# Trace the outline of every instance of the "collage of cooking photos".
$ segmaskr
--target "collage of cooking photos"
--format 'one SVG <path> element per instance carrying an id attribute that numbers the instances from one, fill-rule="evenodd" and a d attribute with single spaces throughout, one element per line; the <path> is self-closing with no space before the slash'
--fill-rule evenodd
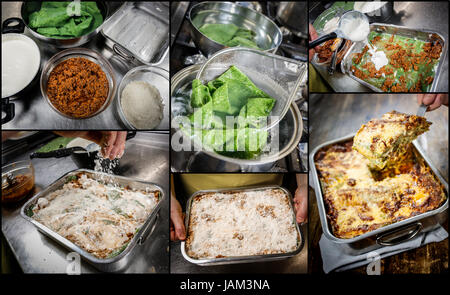
<path id="1" fill-rule="evenodd" d="M 86 274 L 102 273 L 102 279 L 132 280 L 145 274 L 144 280 L 174 290 L 169 294 L 271 294 L 310 278 L 354 277 L 359 279 L 397 277 L 441 277 L 449 274 L 449 106 L 449 1 L 351 1 L 153 2 L 75 1 L 1 2 L 2 25 L 1 220 L 1 279 L 23 274 L 61 274 L 63 278 L 80 279 Z"/>

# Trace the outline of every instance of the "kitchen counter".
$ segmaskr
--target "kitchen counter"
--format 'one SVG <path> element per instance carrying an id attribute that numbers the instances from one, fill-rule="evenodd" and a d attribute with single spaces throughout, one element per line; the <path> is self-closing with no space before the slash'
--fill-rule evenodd
<path id="1" fill-rule="evenodd" d="M 54 111 L 42 96 L 39 83 L 39 78 L 43 67 L 50 57 L 64 49 L 56 49 L 34 38 L 26 27 L 25 34 L 35 40 L 41 52 L 41 65 L 35 85 L 33 85 L 28 94 L 10 101 L 14 101 L 16 114 L 14 119 L 2 126 L 3 129 L 81 129 L 122 129 L 126 127 L 122 122 L 117 111 L 117 91 L 113 101 L 103 112 L 91 118 L 78 120 L 67 118 Z M 82 47 L 92 49 L 98 52 L 110 62 L 113 68 L 116 81 L 118 87 L 124 75 L 133 68 L 143 64 L 136 62 L 132 62 L 126 61 L 111 50 L 105 43 L 106 40 L 100 31 L 91 41 L 81 46 Z M 2 22 L 8 18 L 13 17 L 20 17 L 20 12 L 21 2 L 2 2 Z M 161 123 L 156 129 L 159 130 L 169 130 L 169 101 L 164 101 L 164 117 Z M 118 2 L 107 2 L 110 7 L 110 16 L 122 5 Z M 167 54 L 164 60 L 157 66 L 169 71 L 169 54 Z"/>
<path id="2" fill-rule="evenodd" d="M 382 114 L 394 110 L 406 113 L 415 114 L 419 108 L 414 94 L 333 94 L 312 94 L 310 98 L 310 151 L 314 150 L 321 143 L 348 135 L 357 131 L 361 125 L 373 118 L 379 118 Z M 448 239 L 441 242 L 429 244 L 420 248 L 382 259 L 381 268 L 381 273 L 439 273 L 448 270 Z M 429 131 L 420 136 L 417 141 L 424 152 L 446 181 L 448 182 L 448 108 L 443 106 L 433 112 L 427 112 L 425 116 L 432 124 Z M 310 271 L 314 272 L 323 273 L 319 242 L 322 232 L 314 190 L 310 189 L 309 200 L 310 200 L 309 211 L 310 248 L 311 252 Z M 366 267 L 364 266 L 350 271 L 361 273 L 366 273 Z"/>
<path id="3" fill-rule="evenodd" d="M 443 36 L 446 42 L 449 42 L 448 25 L 448 2 L 433 2 L 394 2 L 394 12 L 390 19 L 384 22 L 390 24 L 403 26 L 411 28 L 421 28 L 438 32 Z M 321 66 L 313 63 L 315 68 L 331 87 L 336 92 L 372 92 L 372 90 L 349 77 L 349 76 L 337 71 L 331 76 L 328 74 L 326 66 Z M 448 51 L 447 56 L 442 65 L 440 76 L 437 87 L 436 92 L 448 92 Z M 310 19 L 311 24 L 314 19 Z M 317 15 L 317 12 L 312 13 Z"/>
<path id="4" fill-rule="evenodd" d="M 154 230 L 143 245 L 135 247 L 133 256 L 130 263 L 122 272 L 131 273 L 169 273 L 168 233 L 169 223 L 169 180 L 168 176 L 169 170 L 169 133 L 138 132 L 135 137 L 127 141 L 124 155 L 120 160 L 121 175 L 156 183 L 162 187 L 166 194 L 166 198 L 163 202 L 156 225 Z M 2 231 L 20 266 L 25 273 L 65 273 L 69 263 L 66 255 L 70 252 L 38 231 L 33 225 L 20 216 L 20 209 L 24 202 L 13 206 L 2 206 Z M 69 156 L 65 158 L 32 159 L 35 170 L 36 192 L 48 186 L 64 174 L 78 168 Z M 87 273 L 99 272 L 93 267 L 81 259 L 81 273 Z M 29 154 L 37 150 L 39 146 L 20 156 L 9 159 L 8 163 L 28 159 Z"/>

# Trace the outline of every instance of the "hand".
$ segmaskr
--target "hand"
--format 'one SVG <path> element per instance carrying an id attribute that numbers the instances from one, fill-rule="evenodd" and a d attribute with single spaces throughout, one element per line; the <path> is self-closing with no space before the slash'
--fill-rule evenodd
<path id="1" fill-rule="evenodd" d="M 318 35 L 316 31 L 312 25 L 313 24 L 309 24 L 309 41 L 313 41 L 317 39 L 318 37 Z M 317 46 L 314 48 L 309 49 L 309 61 L 311 61 L 314 56 L 314 55 L 318 49 L 318 46 Z"/>
<path id="2" fill-rule="evenodd" d="M 55 133 L 65 137 L 80 137 L 94 142 L 98 144 L 101 148 L 101 153 L 103 157 L 113 160 L 116 158 L 121 158 L 124 152 L 125 148 L 125 144 L 127 133 L 126 131 L 55 131 Z"/>
<path id="3" fill-rule="evenodd" d="M 448 94 L 418 94 L 417 96 L 417 100 L 420 106 L 423 102 L 424 105 L 428 105 L 427 111 L 432 111 L 438 108 L 442 105 L 444 105 L 448 106 Z"/>
<path id="4" fill-rule="evenodd" d="M 170 240 L 172 241 L 185 240 L 186 238 L 186 230 L 184 224 L 184 217 L 182 211 L 182 209 L 180 204 L 172 194 L 171 198 L 170 211 Z"/>
<path id="5" fill-rule="evenodd" d="M 294 205 L 296 212 L 296 219 L 297 223 L 302 223 L 307 221 L 308 213 L 308 193 L 307 176 L 304 174 L 297 174 L 297 184 L 298 186 L 295 193 L 294 200 Z"/>

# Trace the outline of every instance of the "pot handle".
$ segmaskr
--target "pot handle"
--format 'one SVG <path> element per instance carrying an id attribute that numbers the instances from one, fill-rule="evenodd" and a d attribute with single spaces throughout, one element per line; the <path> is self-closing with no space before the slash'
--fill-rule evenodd
<path id="1" fill-rule="evenodd" d="M 392 246 L 412 239 L 418 235 L 421 231 L 423 227 L 422 223 L 418 222 L 413 224 L 408 225 L 378 236 L 376 240 L 376 244 L 383 246 Z"/>
<path id="2" fill-rule="evenodd" d="M 1 110 L 2 108 L 2 113 L 4 112 L 6 114 L 4 118 L 2 114 L 1 124 L 3 124 L 2 125 L 10 121 L 14 118 L 15 114 L 15 107 L 14 103 L 9 102 L 9 98 L 4 98 L 6 99 L 2 99 L 2 105 Z"/>
<path id="3" fill-rule="evenodd" d="M 25 24 L 21 18 L 13 17 L 5 20 L 2 25 L 2 33 L 23 33 L 25 29 Z M 18 24 L 16 25 L 9 25 L 14 22 L 18 22 Z"/>
<path id="4" fill-rule="evenodd" d="M 310 42 L 308 46 L 310 49 L 315 47 L 321 44 L 326 41 L 337 38 L 337 34 L 334 32 L 331 33 L 326 35 L 324 35 Z"/>

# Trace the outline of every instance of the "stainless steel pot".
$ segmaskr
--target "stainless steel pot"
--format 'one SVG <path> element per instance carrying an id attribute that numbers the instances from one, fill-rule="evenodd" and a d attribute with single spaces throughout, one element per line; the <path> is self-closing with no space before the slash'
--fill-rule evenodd
<path id="1" fill-rule="evenodd" d="M 198 28 L 205 23 L 216 23 L 227 24 L 232 23 L 238 26 L 253 30 L 256 34 L 256 43 L 266 51 L 274 53 L 282 41 L 282 34 L 280 30 L 274 22 L 265 16 L 251 9 L 229 2 L 203 2 L 195 5 L 189 11 L 188 16 L 191 26 L 191 35 L 195 44 L 207 57 L 220 50 L 227 47 L 210 39 L 199 31 Z"/>
<path id="2" fill-rule="evenodd" d="M 24 1 L 21 6 L 21 18 L 25 25 L 29 30 L 32 36 L 46 44 L 54 46 L 58 48 L 69 48 L 78 47 L 88 42 L 94 38 L 102 29 L 106 19 L 109 15 L 109 10 L 108 6 L 106 2 L 100 1 L 96 1 L 98 7 L 102 14 L 103 18 L 103 23 L 93 31 L 85 35 L 76 38 L 66 39 L 61 39 L 51 38 L 40 34 L 35 31 L 28 26 L 28 22 L 29 16 L 32 12 L 39 10 L 41 6 L 41 2 L 29 1 Z"/>
<path id="3" fill-rule="evenodd" d="M 271 155 L 257 159 L 241 159 L 228 157 L 209 151 L 175 151 L 171 150 L 172 170 L 176 171 L 207 172 L 262 172 L 270 170 L 277 161 L 290 154 L 296 147 L 302 136 L 303 124 L 300 112 L 296 104 L 292 103 L 289 110 L 283 119 L 279 124 L 279 151 Z M 171 80 L 171 110 L 172 118 L 189 114 L 188 105 L 189 107 L 191 84 L 192 80 L 194 80 L 201 65 L 194 65 L 189 67 L 185 68 L 174 75 Z M 171 125 L 180 132 L 177 128 L 176 123 Z M 191 140 L 183 135 L 183 140 Z M 177 137 L 172 136 L 172 140 Z"/>
<path id="4" fill-rule="evenodd" d="M 435 229 L 441 224 L 445 222 L 448 207 L 448 184 L 424 154 L 418 145 L 413 142 L 414 147 L 427 164 L 444 187 L 447 196 L 447 200 L 439 208 L 377 229 L 349 239 L 338 238 L 334 236 L 328 222 L 321 186 L 314 160 L 316 153 L 321 149 L 330 145 L 351 140 L 355 134 L 352 134 L 347 136 L 323 143 L 315 148 L 310 155 L 310 166 L 317 204 L 323 232 L 325 237 L 335 243 L 341 248 L 343 252 L 353 255 L 357 255 L 370 252 L 385 246 L 390 246 L 402 243 L 415 237 L 420 233 L 424 233 Z"/>
<path id="5" fill-rule="evenodd" d="M 296 35 L 300 37 L 308 37 L 308 27 L 307 29 L 308 21 L 307 15 L 308 9 L 306 1 L 302 2 L 299 2 L 279 2 L 278 6 L 276 10 L 276 17 L 279 22 L 284 26 L 290 29 Z"/>

